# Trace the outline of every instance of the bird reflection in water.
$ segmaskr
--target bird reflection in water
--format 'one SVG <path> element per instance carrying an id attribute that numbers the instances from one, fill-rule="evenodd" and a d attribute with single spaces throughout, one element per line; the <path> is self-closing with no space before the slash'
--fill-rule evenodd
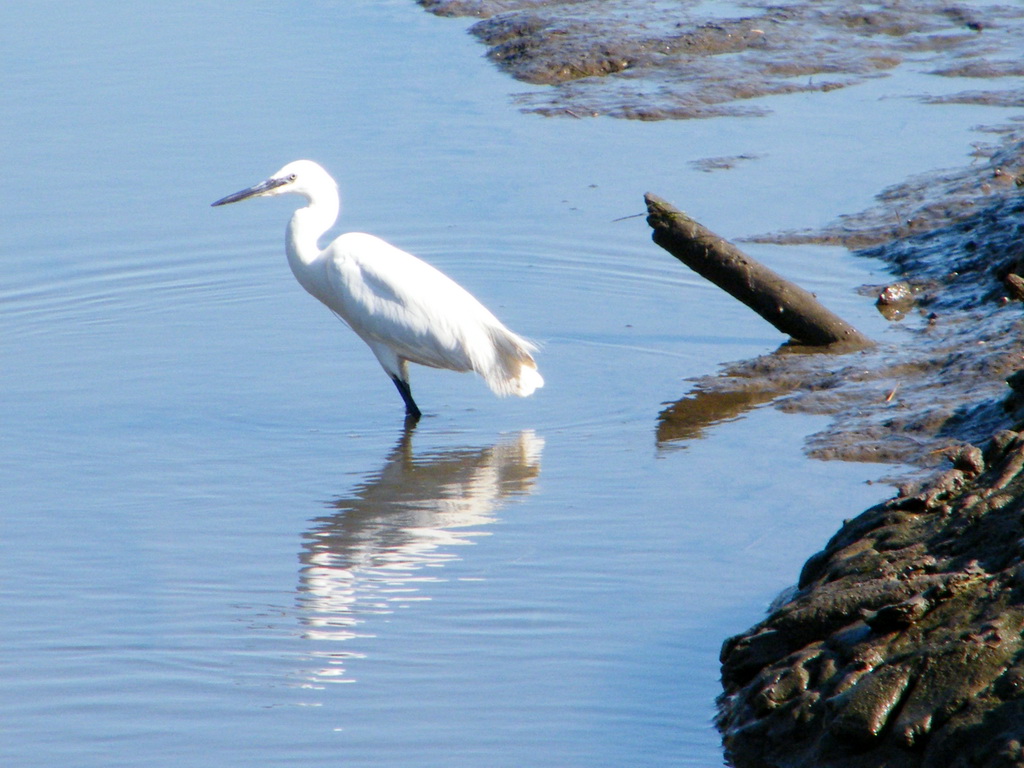
<path id="1" fill-rule="evenodd" d="M 495 518 L 495 513 L 509 498 L 530 493 L 539 474 L 543 440 L 529 430 L 505 437 L 492 446 L 455 448 L 413 455 L 411 430 L 407 429 L 389 454 L 381 470 L 367 476 L 349 495 L 331 502 L 334 513 L 318 519 L 306 538 L 300 558 L 300 616 L 307 639 L 332 643 L 332 648 L 312 653 L 322 666 L 310 675 L 313 683 L 352 682 L 346 671 L 347 661 L 362 654 L 337 647 L 334 643 L 372 635 L 361 629 L 371 615 L 388 613 L 413 602 L 431 599 L 420 592 L 420 584 L 441 580 L 423 569 L 439 567 L 458 558 L 452 548 L 473 542 Z"/>

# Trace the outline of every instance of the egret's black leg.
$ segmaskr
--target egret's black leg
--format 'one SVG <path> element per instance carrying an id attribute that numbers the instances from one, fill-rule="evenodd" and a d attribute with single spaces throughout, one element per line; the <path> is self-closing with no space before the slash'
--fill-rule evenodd
<path id="1" fill-rule="evenodd" d="M 403 399 L 406 407 L 406 415 L 407 419 L 417 420 L 421 418 L 421 412 L 414 401 L 411 394 L 411 390 L 408 383 L 397 377 L 392 376 L 392 379 L 395 385 Z"/>

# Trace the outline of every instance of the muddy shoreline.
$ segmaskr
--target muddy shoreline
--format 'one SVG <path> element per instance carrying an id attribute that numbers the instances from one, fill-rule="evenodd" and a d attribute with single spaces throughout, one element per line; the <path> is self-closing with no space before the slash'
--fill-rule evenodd
<path id="1" fill-rule="evenodd" d="M 844 244 L 874 243 L 854 253 L 886 262 L 900 278 L 894 286 L 903 289 L 902 300 L 879 305 L 879 311 L 904 327 L 899 341 L 848 355 L 832 356 L 785 344 L 775 353 L 727 365 L 720 373 L 695 379 L 693 392 L 661 413 L 658 438 L 663 442 L 686 437 L 692 430 L 720 420 L 704 401 L 728 395 L 732 402 L 729 418 L 740 412 L 743 395 L 750 396 L 750 407 L 770 400 L 781 410 L 832 416 L 830 426 L 809 438 L 807 450 L 813 457 L 934 467 L 945 463 L 945 452 L 963 442 L 982 443 L 997 430 L 1015 424 L 1016 398 L 1005 380 L 1024 365 L 1024 333 L 1016 275 L 1024 272 L 1024 199 L 1013 180 L 1024 154 L 1024 136 L 1013 131 L 984 163 L 922 175 L 899 186 L 901 201 L 911 217 L 897 224 L 884 204 L 813 231 L 764 235 L 750 240 L 784 243 L 801 242 Z M 956 178 L 955 191 L 940 198 L 934 191 L 947 179 Z M 875 299 L 893 286 L 862 286 L 861 292 Z"/>
<path id="2" fill-rule="evenodd" d="M 765 242 L 838 244 L 887 263 L 900 278 L 896 286 L 864 286 L 865 294 L 889 297 L 879 308 L 904 328 L 900 341 L 838 357 L 788 345 L 694 381 L 690 394 L 665 409 L 659 418 L 658 440 L 690 440 L 705 427 L 759 405 L 830 415 L 830 426 L 809 439 L 808 452 L 820 458 L 885 462 L 918 468 L 893 498 L 850 521 L 805 565 L 798 586 L 758 624 L 723 644 L 719 721 L 727 756 L 733 765 L 845 768 L 876 766 L 1024 766 L 1024 412 L 1024 194 L 1024 125 L 1018 116 L 988 130 L 990 139 L 966 166 L 929 172 L 879 193 L 876 206 L 812 231 L 768 233 L 751 239 Z M 975 77 L 979 87 L 954 94 L 921 94 L 922 101 L 1024 106 L 1024 91 L 1014 79 L 1024 74 L 1014 41 L 1024 36 L 1024 8 L 923 2 L 883 4 L 748 2 L 709 18 L 708 4 L 683 0 L 418 0 L 425 9 L 442 16 L 470 16 L 480 19 L 471 29 L 495 64 L 521 81 L 549 87 L 517 98 L 521 109 L 554 117 L 606 116 L 650 120 L 763 115 L 768 108 L 758 97 L 806 90 L 831 91 L 882 76 L 908 58 L 926 63 L 934 77 Z M 726 169 L 748 157 L 703 160 L 709 170 Z"/>
<path id="3" fill-rule="evenodd" d="M 935 76 L 970 76 L 986 84 L 1023 73 L 1020 61 L 1001 58 L 1024 23 L 1024 9 L 1008 5 L 980 8 L 920 0 L 863 6 L 838 0 L 782 4 L 759 0 L 724 6 L 723 12 L 713 16 L 714 5 L 698 0 L 517 0 L 417 0 L 423 8 L 440 16 L 462 16 L 481 19 L 469 29 L 486 47 L 489 60 L 521 82 L 551 87 L 518 97 L 523 110 L 551 116 L 606 116 L 650 120 L 764 115 L 768 109 L 758 97 L 810 91 L 831 91 L 884 75 L 907 58 L 932 62 Z M 977 103 L 1021 104 L 1021 90 L 981 87 L 968 93 L 940 97 Z"/>

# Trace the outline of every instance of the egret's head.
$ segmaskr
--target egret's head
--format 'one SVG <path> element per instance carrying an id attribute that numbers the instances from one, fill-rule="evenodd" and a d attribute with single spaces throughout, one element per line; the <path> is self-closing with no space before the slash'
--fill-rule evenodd
<path id="1" fill-rule="evenodd" d="M 309 160 L 298 160 L 287 164 L 271 177 L 253 186 L 227 196 L 213 203 L 216 206 L 236 202 L 253 197 L 273 196 L 289 193 L 294 193 L 302 195 L 312 202 L 328 194 L 337 195 L 337 186 L 332 177 L 318 164 Z"/>

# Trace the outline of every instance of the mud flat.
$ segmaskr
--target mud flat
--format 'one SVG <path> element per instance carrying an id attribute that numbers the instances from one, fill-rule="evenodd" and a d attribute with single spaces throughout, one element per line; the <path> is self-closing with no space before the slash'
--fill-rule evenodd
<path id="1" fill-rule="evenodd" d="M 968 166 L 924 174 L 880 193 L 875 207 L 813 231 L 771 233 L 752 239 L 768 242 L 841 244 L 889 264 L 900 279 L 892 285 L 864 287 L 887 316 L 906 325 L 901 341 L 838 356 L 792 345 L 694 381 L 691 393 L 661 413 L 658 440 L 690 439 L 707 426 L 759 404 L 832 416 L 830 427 L 809 439 L 808 452 L 821 458 L 897 463 L 909 468 L 897 496 L 849 521 L 804 567 L 799 582 L 755 627 L 723 643 L 719 724 L 728 758 L 736 766 L 813 766 L 817 767 L 1024 766 L 1024 330 L 1021 309 L 1024 284 L 1024 125 L 1014 120 L 988 129 L 992 139 Z M 520 98 L 522 109 L 552 116 L 673 119 L 765 114 L 756 97 L 805 90 L 833 90 L 883 75 L 909 57 L 932 66 L 932 75 L 978 78 L 979 88 L 922 100 L 1024 106 L 1021 88 L 999 84 L 1024 74 L 1014 41 L 1024 36 L 1024 7 L 920 2 L 862 5 L 843 2 L 717 4 L 639 0 L 418 0 L 434 14 L 480 17 L 472 29 L 496 64 L 521 81 L 552 86 Z M 746 157 L 709 159 L 709 168 L 726 167 Z"/>
<path id="2" fill-rule="evenodd" d="M 1021 74 L 1020 61 L 1001 57 L 1011 50 L 1024 22 L 1024 8 L 1012 4 L 985 6 L 920 1 L 864 5 L 837 0 L 784 4 L 768 2 L 710 3 L 697 0 L 418 0 L 419 4 L 436 15 L 480 18 L 470 31 L 488 47 L 488 58 L 522 82 L 550 85 L 550 89 L 520 97 L 522 109 L 548 115 L 599 115 L 648 120 L 765 114 L 767 107 L 749 102 L 762 96 L 843 88 L 886 73 L 908 58 L 934 62 L 935 75 L 976 77 L 983 81 Z M 1015 103 L 1013 94 L 982 89 L 961 97 L 987 103 Z"/>

